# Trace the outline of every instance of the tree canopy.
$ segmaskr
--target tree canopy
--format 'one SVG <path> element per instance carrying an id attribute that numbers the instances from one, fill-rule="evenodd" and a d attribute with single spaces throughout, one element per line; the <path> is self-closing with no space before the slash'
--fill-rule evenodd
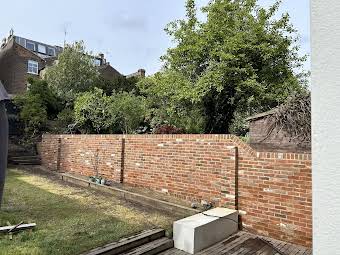
<path id="1" fill-rule="evenodd" d="M 66 45 L 62 53 L 59 54 L 58 59 L 55 64 L 47 69 L 45 76 L 48 83 L 58 94 L 62 98 L 69 104 L 73 102 L 78 93 L 87 91 L 95 87 L 95 84 L 98 82 L 99 74 L 98 70 L 94 63 L 94 58 L 91 53 L 87 52 L 85 48 L 84 43 L 81 41 Z"/>
<path id="2" fill-rule="evenodd" d="M 149 90 L 153 90 L 160 95 L 166 97 L 166 102 L 170 102 L 166 111 L 173 111 L 174 105 L 178 107 L 189 102 L 196 111 L 200 113 L 204 120 L 204 125 L 203 129 L 205 133 L 228 133 L 236 113 L 241 112 L 250 114 L 274 107 L 283 102 L 291 93 L 305 90 L 304 83 L 307 74 L 301 70 L 305 57 L 299 55 L 298 38 L 297 32 L 290 22 L 288 14 L 284 14 L 279 18 L 275 18 L 281 1 L 277 1 L 268 9 L 258 6 L 256 0 L 213 0 L 201 10 L 206 16 L 206 20 L 200 21 L 197 17 L 197 12 L 194 0 L 186 0 L 186 19 L 171 22 L 165 30 L 175 42 L 175 47 L 169 49 L 162 59 L 164 63 L 164 74 L 155 76 L 149 80 Z M 174 74 L 171 82 L 166 85 L 169 73 Z"/>

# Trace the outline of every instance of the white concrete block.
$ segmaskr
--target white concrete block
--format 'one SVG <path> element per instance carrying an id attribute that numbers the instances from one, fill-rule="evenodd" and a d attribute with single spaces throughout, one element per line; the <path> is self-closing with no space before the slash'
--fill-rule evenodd
<path id="1" fill-rule="evenodd" d="M 197 214 L 174 222 L 173 230 L 174 246 L 178 249 L 189 253 L 194 254 L 219 242 L 238 231 L 238 211 L 225 208 L 214 208 L 203 213 Z"/>

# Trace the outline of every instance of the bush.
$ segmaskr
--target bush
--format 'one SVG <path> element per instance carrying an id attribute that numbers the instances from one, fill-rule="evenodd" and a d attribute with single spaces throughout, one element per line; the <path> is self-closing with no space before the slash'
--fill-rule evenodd
<path id="1" fill-rule="evenodd" d="M 135 133 L 136 130 L 144 120 L 145 110 L 144 97 L 136 96 L 132 93 L 124 92 L 118 93 L 108 97 L 101 89 L 95 88 L 93 92 L 86 92 L 82 94 L 76 99 L 74 111 L 75 122 L 83 132 L 88 133 Z"/>
<path id="2" fill-rule="evenodd" d="M 112 98 L 107 96 L 103 92 L 101 89 L 96 88 L 91 92 L 86 92 L 77 97 L 75 102 L 74 111 L 75 120 L 77 125 L 86 133 L 104 133 L 108 132 L 112 126 L 112 124 L 116 122 L 116 117 L 111 110 L 109 111 L 110 106 L 112 103 Z"/>
<path id="3" fill-rule="evenodd" d="M 47 112 L 46 107 L 44 104 L 44 100 L 38 95 L 33 95 L 29 93 L 22 96 L 15 97 L 15 103 L 20 109 L 19 115 L 19 119 L 24 123 L 25 128 L 25 132 L 27 136 L 33 137 L 40 133 L 46 126 L 47 120 Z"/>
<path id="4" fill-rule="evenodd" d="M 112 95 L 112 104 L 110 108 L 112 115 L 117 117 L 117 121 L 115 126 L 116 130 L 114 131 L 121 133 L 135 133 L 137 129 L 143 121 L 145 117 L 145 102 L 144 98 L 140 96 L 135 96 L 131 91 L 130 93 L 126 92 L 123 92 Z"/>

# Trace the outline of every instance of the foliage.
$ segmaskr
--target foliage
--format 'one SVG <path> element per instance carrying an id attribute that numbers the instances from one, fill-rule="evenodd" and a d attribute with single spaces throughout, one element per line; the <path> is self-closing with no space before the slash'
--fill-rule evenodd
<path id="1" fill-rule="evenodd" d="M 278 107 L 273 114 L 269 116 L 271 125 L 269 126 L 267 138 L 275 130 L 279 131 L 282 130 L 286 132 L 290 139 L 300 144 L 311 144 L 311 97 L 310 92 L 302 94 L 296 94 L 288 98 L 286 102 Z"/>
<path id="2" fill-rule="evenodd" d="M 191 133 L 198 133 L 202 130 L 203 122 L 202 116 L 199 105 L 195 98 L 199 98 L 199 96 L 195 94 L 197 92 L 191 88 L 194 86 L 189 79 L 177 72 L 168 70 L 156 74 L 139 81 L 138 86 L 140 93 L 146 97 L 147 109 L 147 117 L 153 128 L 157 128 L 158 126 L 165 125 L 175 126 Z"/>
<path id="3" fill-rule="evenodd" d="M 112 95 L 113 93 L 128 92 L 134 92 L 138 94 L 138 89 L 136 85 L 139 79 L 135 77 L 127 78 L 124 76 L 117 76 L 110 80 L 102 78 L 101 79 L 97 86 L 97 87 L 101 89 L 108 95 Z"/>
<path id="4" fill-rule="evenodd" d="M 251 114 L 257 111 L 262 111 L 274 107 L 283 102 L 291 93 L 304 91 L 307 74 L 301 70 L 305 57 L 299 57 L 298 37 L 295 29 L 290 23 L 288 13 L 276 19 L 280 1 L 276 1 L 269 9 L 259 7 L 256 0 L 241 0 L 237 1 L 225 0 L 214 0 L 201 10 L 208 18 L 201 23 L 197 18 L 195 0 L 187 0 L 186 8 L 187 12 L 186 19 L 172 22 L 166 29 L 167 33 L 174 39 L 176 46 L 168 50 L 166 55 L 162 57 L 165 64 L 165 74 L 159 79 L 155 78 L 149 82 L 154 88 L 147 87 L 147 91 L 154 91 L 155 96 L 164 99 L 163 107 L 158 107 L 167 119 L 173 116 L 180 117 L 180 113 L 187 111 L 187 101 L 192 108 L 199 107 L 204 120 L 204 133 L 226 133 L 230 131 L 230 127 L 236 112 L 247 112 Z M 174 75 L 172 78 L 166 77 L 170 74 Z M 168 80 L 168 84 L 164 83 Z"/>
<path id="5" fill-rule="evenodd" d="M 57 131 L 63 133 L 68 132 L 68 128 L 70 124 L 71 125 L 75 123 L 75 121 L 74 110 L 70 108 L 65 108 L 58 114 L 57 119 Z"/>
<path id="6" fill-rule="evenodd" d="M 145 113 L 145 108 L 144 97 L 136 96 L 132 93 L 124 92 L 123 92 L 112 95 L 112 103 L 110 107 L 110 111 L 112 116 L 116 116 L 117 120 L 115 127 L 116 127 L 116 132 L 127 133 L 134 133 L 140 125 L 144 119 Z"/>
<path id="7" fill-rule="evenodd" d="M 19 96 L 15 98 L 15 103 L 20 109 L 19 118 L 25 125 L 25 132 L 28 136 L 33 137 L 37 135 L 46 125 L 47 121 L 47 111 L 44 102 L 40 96 L 28 93 L 23 96 Z"/>
<path id="8" fill-rule="evenodd" d="M 81 41 L 73 44 L 66 45 L 62 53 L 59 55 L 55 65 L 47 69 L 45 77 L 50 86 L 55 89 L 59 96 L 64 99 L 67 103 L 72 105 L 73 101 L 78 93 L 88 91 L 92 89 L 98 80 L 99 76 L 99 73 L 94 63 L 91 53 L 87 52 L 85 48 L 84 43 Z"/>
<path id="9" fill-rule="evenodd" d="M 51 90 L 46 81 L 33 79 L 31 77 L 28 81 L 30 85 L 29 89 L 26 93 L 15 98 L 14 103 L 18 106 L 19 110 L 19 118 L 25 125 L 25 131 L 27 138 L 33 137 L 39 134 L 46 126 L 48 119 L 53 119 L 56 115 L 61 107 L 58 101 L 58 99 L 53 90 Z"/>
<path id="10" fill-rule="evenodd" d="M 230 133 L 234 134 L 238 136 L 245 136 L 248 134 L 249 130 L 249 125 L 247 121 L 246 120 L 249 115 L 247 112 L 243 112 L 235 111 L 233 120 L 229 128 L 230 132 Z"/>
<path id="11" fill-rule="evenodd" d="M 96 88 L 92 91 L 86 92 L 77 97 L 75 101 L 74 112 L 76 122 L 86 133 L 90 133 L 94 132 L 98 134 L 108 132 L 113 123 L 115 123 L 116 116 L 109 110 L 110 105 L 112 101 L 110 97 L 103 93 L 101 89 Z"/>
<path id="12" fill-rule="evenodd" d="M 127 92 L 116 93 L 111 96 L 107 96 L 101 89 L 96 88 L 91 92 L 86 92 L 82 94 L 76 99 L 75 104 L 74 112 L 76 124 L 86 133 L 134 133 L 135 131 L 143 120 L 145 115 L 145 107 L 143 98 Z"/>
<path id="13" fill-rule="evenodd" d="M 31 95 L 36 95 L 40 97 L 43 103 L 43 104 L 46 108 L 49 120 L 50 119 L 52 119 L 57 116 L 57 115 L 60 111 L 62 107 L 62 105 L 60 102 L 60 98 L 57 97 L 56 93 L 48 84 L 45 80 L 36 79 L 32 78 L 28 78 L 29 90 L 25 93 Z"/>

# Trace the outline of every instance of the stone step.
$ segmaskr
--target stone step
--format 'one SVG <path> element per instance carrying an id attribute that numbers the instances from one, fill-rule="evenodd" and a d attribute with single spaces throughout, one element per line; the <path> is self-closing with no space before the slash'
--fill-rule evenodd
<path id="1" fill-rule="evenodd" d="M 150 230 L 147 230 L 133 236 L 119 240 L 118 242 L 114 242 L 101 247 L 99 247 L 90 251 L 86 253 L 83 253 L 83 255 L 116 255 L 121 254 L 125 252 L 130 251 L 136 248 L 137 247 L 142 246 L 149 243 L 164 237 L 165 235 L 165 230 L 161 229 L 154 229 Z"/>
<path id="2" fill-rule="evenodd" d="M 39 165 L 41 164 L 41 160 L 40 157 L 36 156 L 21 156 L 19 157 L 10 157 L 9 156 L 8 161 L 10 164 L 19 165 Z"/>
<path id="3" fill-rule="evenodd" d="M 40 159 L 40 156 L 36 155 L 21 155 L 19 156 L 9 156 L 8 158 L 11 160 L 21 160 L 36 159 Z"/>
<path id="4" fill-rule="evenodd" d="M 162 238 L 161 238 L 143 245 L 136 248 L 127 252 L 120 254 L 123 255 L 155 255 L 167 250 L 171 248 L 173 248 L 174 244 L 173 240 L 172 240 L 168 238 L 164 237 Z"/>

